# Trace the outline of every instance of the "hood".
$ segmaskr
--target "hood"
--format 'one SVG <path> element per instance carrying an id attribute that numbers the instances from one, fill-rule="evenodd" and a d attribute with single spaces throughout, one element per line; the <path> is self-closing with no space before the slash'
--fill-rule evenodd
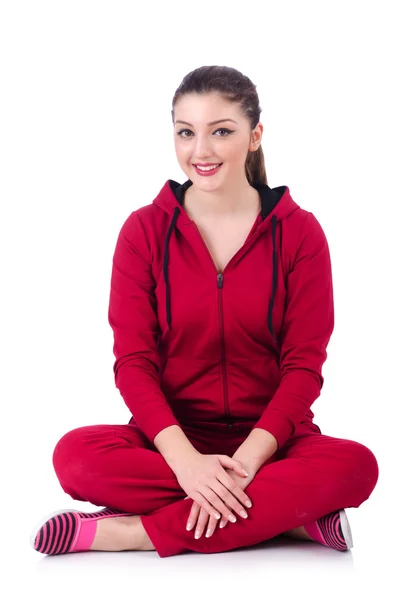
<path id="1" fill-rule="evenodd" d="M 278 344 L 273 331 L 272 315 L 275 295 L 277 290 L 278 256 L 281 252 L 282 236 L 282 220 L 294 211 L 300 208 L 290 195 L 288 186 L 280 186 L 273 188 L 260 182 L 254 182 L 253 187 L 259 192 L 261 200 L 261 210 L 260 215 L 261 221 L 254 233 L 262 234 L 270 226 L 273 246 L 272 259 L 273 274 L 272 279 L 272 292 L 268 307 L 267 323 L 274 342 Z M 169 252 L 169 241 L 174 229 L 190 220 L 183 207 L 185 192 L 193 183 L 190 179 L 182 184 L 170 179 L 166 182 L 153 202 L 171 217 L 170 223 L 166 234 L 163 270 L 166 289 L 166 310 L 168 327 L 171 328 L 170 284 L 168 276 Z M 277 244 L 277 225 L 279 230 L 279 244 Z"/>

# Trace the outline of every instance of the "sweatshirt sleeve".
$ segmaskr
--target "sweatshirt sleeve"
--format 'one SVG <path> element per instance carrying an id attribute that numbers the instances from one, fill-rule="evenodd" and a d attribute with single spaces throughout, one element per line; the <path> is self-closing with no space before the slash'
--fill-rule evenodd
<path id="1" fill-rule="evenodd" d="M 126 220 L 119 233 L 113 257 L 108 315 L 108 321 L 113 331 L 114 341 L 113 352 L 116 358 L 113 368 L 116 386 L 135 419 L 138 426 L 152 443 L 156 435 L 165 428 L 172 425 L 179 425 L 161 389 L 159 378 L 160 360 L 157 348 L 157 340 L 159 333 L 156 305 L 155 284 L 151 269 L 150 252 L 145 232 L 138 214 L 135 210 Z"/>
<path id="2" fill-rule="evenodd" d="M 334 306 L 331 261 L 329 249 L 325 234 L 320 224 L 310 211 L 302 228 L 301 240 L 290 272 L 287 277 L 287 293 L 284 318 L 281 333 L 280 369 L 281 381 L 275 394 L 254 426 L 269 431 L 276 439 L 280 449 L 295 430 L 295 426 L 300 422 L 315 400 L 319 397 L 323 384 L 322 367 L 327 357 L 326 349 L 334 328 Z"/>

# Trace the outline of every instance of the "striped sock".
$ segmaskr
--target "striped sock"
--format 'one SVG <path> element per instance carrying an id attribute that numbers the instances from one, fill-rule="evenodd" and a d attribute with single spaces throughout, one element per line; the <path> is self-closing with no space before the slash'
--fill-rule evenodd
<path id="1" fill-rule="evenodd" d="M 111 517 L 120 516 L 128 516 L 132 513 L 122 513 L 118 511 L 110 509 L 104 509 L 100 511 L 92 513 L 86 513 L 75 511 L 59 511 L 49 517 L 40 525 L 35 530 L 31 537 L 31 545 L 38 552 L 49 555 L 62 554 L 76 552 L 88 551 L 92 545 L 95 537 L 98 520 Z"/>
<path id="2" fill-rule="evenodd" d="M 341 509 L 328 514 L 311 523 L 303 525 L 308 534 L 316 541 L 321 544 L 340 551 L 345 551 L 351 549 L 353 545 L 352 535 L 345 511 Z"/>

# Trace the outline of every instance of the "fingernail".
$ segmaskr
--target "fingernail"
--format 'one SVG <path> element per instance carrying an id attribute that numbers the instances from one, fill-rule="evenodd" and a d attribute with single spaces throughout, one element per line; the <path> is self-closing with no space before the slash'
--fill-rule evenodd
<path id="1" fill-rule="evenodd" d="M 252 503 L 250 501 L 246 501 L 245 504 L 247 507 L 252 507 Z"/>
<path id="2" fill-rule="evenodd" d="M 206 534 L 206 537 L 209 537 L 211 535 L 212 531 L 210 530 L 208 530 Z"/>
<path id="3" fill-rule="evenodd" d="M 214 515 L 214 516 L 216 519 L 220 519 L 221 515 L 220 514 L 215 512 Z"/>
<path id="4" fill-rule="evenodd" d="M 243 472 L 247 477 L 249 475 L 247 471 L 243 470 Z"/>
<path id="5" fill-rule="evenodd" d="M 188 522 L 186 528 L 188 530 L 190 530 L 192 527 L 192 523 L 190 522 Z"/>
<path id="6" fill-rule="evenodd" d="M 228 517 L 231 522 L 236 522 L 237 520 L 235 516 L 231 514 Z"/>
<path id="7" fill-rule="evenodd" d="M 219 527 L 222 528 L 227 524 L 225 522 L 221 522 L 223 523 L 220 523 Z"/>
<path id="8" fill-rule="evenodd" d="M 195 536 L 196 540 L 197 539 L 200 537 L 201 533 L 201 531 L 196 531 Z"/>
<path id="9" fill-rule="evenodd" d="M 240 510 L 240 514 L 243 518 L 247 518 L 248 517 L 247 513 L 243 510 L 241 512 Z"/>

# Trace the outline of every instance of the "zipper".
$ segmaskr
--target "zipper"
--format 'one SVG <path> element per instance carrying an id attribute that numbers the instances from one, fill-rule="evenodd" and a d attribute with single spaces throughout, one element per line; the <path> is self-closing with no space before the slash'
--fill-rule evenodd
<path id="1" fill-rule="evenodd" d="M 231 417 L 228 399 L 227 376 L 226 369 L 226 356 L 224 335 L 223 314 L 223 307 L 222 296 L 224 273 L 229 266 L 231 261 L 226 266 L 223 273 L 219 273 L 216 265 L 212 257 L 196 223 L 193 220 L 192 222 L 212 263 L 217 274 L 217 286 L 219 291 L 218 296 L 218 302 L 220 318 L 221 340 L 221 346 L 222 368 L 224 392 L 224 400 L 225 414 L 228 421 L 228 427 L 233 427 L 233 424 L 230 420 Z M 259 233 L 258 231 L 247 239 L 244 245 L 251 244 L 258 237 Z M 235 256 L 240 252 L 241 248 L 235 255 Z"/>
<path id="2" fill-rule="evenodd" d="M 222 298 L 223 287 L 224 273 L 217 273 L 217 286 L 219 291 L 218 295 L 219 311 L 220 319 L 221 341 L 221 349 L 222 371 L 223 378 L 224 398 L 225 415 L 228 422 L 230 422 L 230 409 L 228 399 L 227 375 L 226 366 L 226 359 L 225 340 L 224 331 L 223 308 L 223 296 Z"/>

